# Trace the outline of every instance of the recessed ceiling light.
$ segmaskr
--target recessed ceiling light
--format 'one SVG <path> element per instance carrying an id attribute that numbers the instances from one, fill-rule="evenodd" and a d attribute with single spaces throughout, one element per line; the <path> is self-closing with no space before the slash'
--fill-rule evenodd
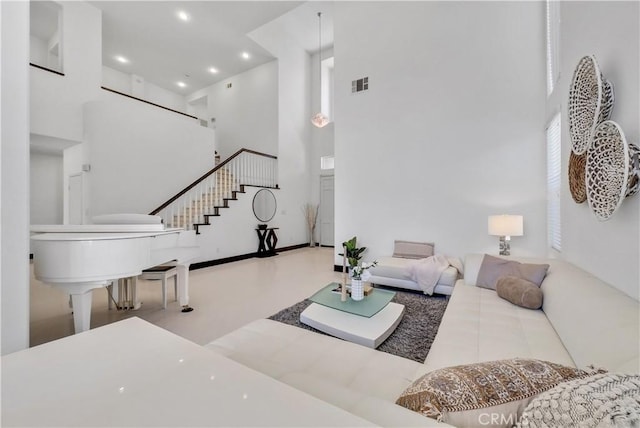
<path id="1" fill-rule="evenodd" d="M 190 16 L 187 12 L 183 11 L 178 11 L 177 14 L 178 18 L 181 20 L 186 22 L 190 20 L 191 17 Z"/>
<path id="2" fill-rule="evenodd" d="M 215 74 L 219 72 L 215 67 L 210 67 L 208 70 L 210 73 Z"/>
<path id="3" fill-rule="evenodd" d="M 122 56 L 118 55 L 114 57 L 116 61 L 117 61 L 124 64 L 129 63 L 129 60 Z"/>
<path id="4" fill-rule="evenodd" d="M 182 82 L 183 81 L 179 81 L 176 83 L 179 87 L 184 88 L 187 86 L 186 83 Z"/>
<path id="5" fill-rule="evenodd" d="M 247 52 L 242 52 L 241 57 L 242 55 L 243 60 L 244 58 L 245 60 L 250 58 L 250 54 Z"/>

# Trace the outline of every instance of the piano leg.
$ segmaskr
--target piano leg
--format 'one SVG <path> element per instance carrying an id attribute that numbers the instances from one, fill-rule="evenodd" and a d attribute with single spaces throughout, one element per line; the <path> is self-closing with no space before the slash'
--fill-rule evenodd
<path id="1" fill-rule="evenodd" d="M 109 283 L 109 281 L 94 281 L 96 282 L 76 283 L 54 283 L 55 286 L 60 288 L 70 295 L 73 308 L 74 328 L 76 334 L 90 329 L 90 323 L 92 300 L 92 289 L 106 287 Z"/>
<path id="2" fill-rule="evenodd" d="M 188 304 L 189 302 L 188 288 L 189 288 L 188 282 L 189 280 L 189 264 L 177 264 L 177 280 L 178 284 L 177 293 L 178 291 L 177 299 L 182 307 L 182 312 L 189 312 L 193 310 Z"/>
<path id="3" fill-rule="evenodd" d="M 137 292 L 137 276 L 135 276 L 130 278 L 131 282 L 131 295 L 132 305 L 131 309 L 135 310 L 139 310 L 141 307 L 141 303 L 138 299 Z"/>
<path id="4" fill-rule="evenodd" d="M 81 294 L 71 294 L 71 298 L 73 306 L 74 328 L 76 333 L 86 331 L 90 329 L 90 321 L 92 301 L 92 290 L 89 290 Z"/>

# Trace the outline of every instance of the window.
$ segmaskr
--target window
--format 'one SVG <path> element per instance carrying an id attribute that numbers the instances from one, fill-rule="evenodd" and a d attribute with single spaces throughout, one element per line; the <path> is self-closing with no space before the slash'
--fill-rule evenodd
<path id="1" fill-rule="evenodd" d="M 334 169 L 334 156 L 325 156 L 321 157 L 321 169 L 323 170 Z"/>
<path id="2" fill-rule="evenodd" d="M 561 116 L 558 112 L 553 118 L 549 124 L 546 131 L 547 155 L 547 220 L 548 240 L 550 247 L 561 252 L 561 200 L 560 196 L 561 192 Z"/>
<path id="3" fill-rule="evenodd" d="M 553 92 L 555 84 L 559 78 L 559 36 L 560 14 L 560 0 L 546 0 L 546 51 L 547 73 L 547 97 Z"/>
<path id="4" fill-rule="evenodd" d="M 333 113 L 333 99 L 334 77 L 334 57 L 332 56 L 321 61 L 321 76 L 322 81 L 321 88 L 321 112 L 324 114 L 332 121 Z"/>

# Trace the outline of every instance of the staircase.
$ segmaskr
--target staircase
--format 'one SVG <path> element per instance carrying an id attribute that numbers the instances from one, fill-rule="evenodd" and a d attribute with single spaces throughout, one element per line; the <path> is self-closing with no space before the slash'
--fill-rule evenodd
<path id="1" fill-rule="evenodd" d="M 243 148 L 200 178 L 162 205 L 149 214 L 161 216 L 167 228 L 183 228 L 187 230 L 195 230 L 196 234 L 200 233 L 200 227 L 210 225 L 210 218 L 220 216 L 222 209 L 229 208 L 229 201 L 237 200 L 238 194 L 245 193 L 245 186 L 250 186 L 279 189 L 277 182 L 278 173 L 277 168 L 277 157 Z"/>

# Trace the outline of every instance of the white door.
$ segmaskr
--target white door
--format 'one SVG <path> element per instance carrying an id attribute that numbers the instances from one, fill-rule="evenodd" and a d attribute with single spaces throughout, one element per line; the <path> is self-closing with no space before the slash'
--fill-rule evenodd
<path id="1" fill-rule="evenodd" d="M 334 176 L 321 176 L 320 181 L 321 188 L 320 191 L 320 211 L 319 215 L 320 221 L 320 246 L 334 246 Z"/>
<path id="2" fill-rule="evenodd" d="M 83 209 L 82 196 L 83 192 L 82 179 L 82 174 L 77 174 L 69 176 L 68 193 L 68 216 L 69 220 L 68 224 L 83 224 Z"/>

